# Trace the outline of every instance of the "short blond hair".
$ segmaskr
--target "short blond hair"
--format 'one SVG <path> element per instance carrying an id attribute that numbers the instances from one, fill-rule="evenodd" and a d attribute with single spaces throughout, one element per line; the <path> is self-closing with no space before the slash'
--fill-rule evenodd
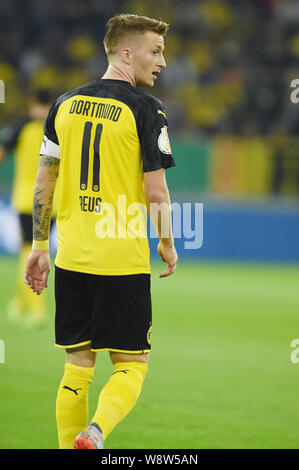
<path id="1" fill-rule="evenodd" d="M 167 32 L 169 25 L 163 21 L 132 14 L 120 14 L 112 17 L 107 23 L 107 31 L 103 41 L 106 53 L 108 58 L 116 52 L 116 47 L 121 39 L 127 36 L 142 34 L 148 31 L 152 31 L 160 35 L 165 36 Z"/>

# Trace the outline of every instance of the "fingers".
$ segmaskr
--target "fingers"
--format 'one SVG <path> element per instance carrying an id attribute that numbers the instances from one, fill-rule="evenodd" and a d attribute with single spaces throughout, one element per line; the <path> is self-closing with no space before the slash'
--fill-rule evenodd
<path id="1" fill-rule="evenodd" d="M 40 280 L 40 278 L 35 280 L 34 283 L 34 289 L 33 291 L 38 295 L 40 295 L 44 289 L 45 288 L 47 288 L 47 283 L 49 271 L 47 270 L 42 273 L 42 276 Z"/>
<path id="2" fill-rule="evenodd" d="M 34 286 L 32 276 L 28 273 L 26 272 L 24 276 L 24 281 L 32 290 Z"/>
<path id="3" fill-rule="evenodd" d="M 42 293 L 43 289 L 47 287 L 48 283 L 48 277 L 50 270 L 50 265 L 49 256 L 48 252 L 43 251 L 39 252 L 31 252 L 27 261 L 27 264 L 24 276 L 24 282 L 28 285 L 30 289 L 38 295 Z"/>
<path id="4" fill-rule="evenodd" d="M 49 272 L 50 272 L 47 268 L 46 270 L 42 272 L 42 278 L 41 285 L 45 288 L 49 287 L 48 286 L 47 284 Z"/>
<path id="5" fill-rule="evenodd" d="M 166 261 L 162 253 L 160 253 L 160 256 L 163 262 L 167 262 Z"/>
<path id="6" fill-rule="evenodd" d="M 174 272 L 176 268 L 176 264 L 172 265 L 168 265 L 168 267 L 164 270 L 165 271 L 158 276 L 161 278 L 166 277 L 174 273 Z"/>
<path id="7" fill-rule="evenodd" d="M 163 262 L 166 262 L 165 258 L 164 258 L 162 250 L 159 244 L 157 249 L 158 253 L 160 256 Z"/>
<path id="8" fill-rule="evenodd" d="M 41 276 L 33 276 L 29 273 L 26 272 L 24 277 L 24 281 L 32 291 L 38 295 L 42 293 L 43 289 L 48 287 L 47 283 L 48 279 L 49 271 L 44 271 Z"/>
<path id="9" fill-rule="evenodd" d="M 163 262 L 167 263 L 167 268 L 158 276 L 161 278 L 166 277 L 174 273 L 177 264 L 178 258 L 174 246 L 166 246 L 163 250 L 159 242 L 157 249 L 158 253 L 160 256 Z"/>
<path id="10" fill-rule="evenodd" d="M 34 293 L 35 292 L 38 295 L 40 295 L 44 289 L 45 288 L 48 286 L 44 284 L 43 281 L 37 280 L 35 280 L 34 283 L 34 288 L 32 289 Z"/>

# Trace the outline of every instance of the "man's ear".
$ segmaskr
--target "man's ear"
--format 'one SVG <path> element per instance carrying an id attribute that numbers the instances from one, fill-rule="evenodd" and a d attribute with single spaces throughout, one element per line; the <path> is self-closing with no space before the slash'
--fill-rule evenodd
<path id="1" fill-rule="evenodd" d="M 121 51 L 121 57 L 124 62 L 129 65 L 132 63 L 132 50 L 129 48 L 122 48 Z"/>

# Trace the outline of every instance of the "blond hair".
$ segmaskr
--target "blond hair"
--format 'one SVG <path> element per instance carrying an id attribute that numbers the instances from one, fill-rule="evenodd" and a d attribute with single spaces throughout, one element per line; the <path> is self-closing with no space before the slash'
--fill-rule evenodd
<path id="1" fill-rule="evenodd" d="M 107 31 L 103 41 L 106 53 L 108 58 L 116 52 L 116 47 L 121 39 L 127 36 L 142 34 L 148 31 L 152 31 L 160 35 L 165 36 L 167 32 L 169 25 L 163 21 L 132 14 L 120 14 L 112 17 L 107 23 Z"/>

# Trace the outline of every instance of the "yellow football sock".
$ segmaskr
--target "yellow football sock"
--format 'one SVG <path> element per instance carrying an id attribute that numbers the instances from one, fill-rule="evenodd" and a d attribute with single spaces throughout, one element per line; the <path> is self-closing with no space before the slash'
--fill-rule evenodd
<path id="1" fill-rule="evenodd" d="M 141 392 L 142 386 L 148 367 L 147 363 L 143 362 L 135 362 L 119 362 L 114 364 L 114 371 L 111 377 L 100 393 L 97 410 L 91 422 L 97 423 L 101 429 L 105 439 L 119 422 L 127 415 L 134 406 Z"/>
<path id="2" fill-rule="evenodd" d="M 30 288 L 25 284 L 24 279 L 24 274 L 27 261 L 29 255 L 31 251 L 32 245 L 31 243 L 25 242 L 22 246 L 19 257 L 19 263 L 17 283 L 17 290 L 15 298 L 13 301 L 13 304 L 16 310 L 21 314 L 29 314 L 39 318 L 46 316 L 46 296 L 45 291 L 39 296 L 32 292 Z"/>
<path id="3" fill-rule="evenodd" d="M 84 367 L 69 363 L 66 363 L 64 369 L 64 375 L 59 387 L 56 403 L 56 418 L 57 424 L 59 445 L 60 449 L 73 449 L 75 437 L 88 426 L 88 396 L 89 386 L 92 380 L 94 373 L 94 368 Z"/>

